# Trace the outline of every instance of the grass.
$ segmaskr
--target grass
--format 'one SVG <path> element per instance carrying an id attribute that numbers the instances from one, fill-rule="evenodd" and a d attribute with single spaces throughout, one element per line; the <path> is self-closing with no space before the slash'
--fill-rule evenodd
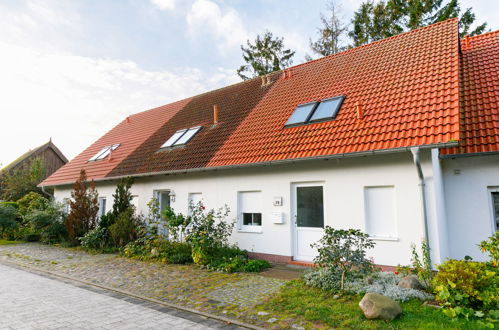
<path id="1" fill-rule="evenodd" d="M 26 243 L 23 241 L 13 241 L 2 239 L 0 239 L 0 245 L 8 245 L 17 244 Z"/>
<path id="2" fill-rule="evenodd" d="M 307 323 L 307 328 L 331 327 L 336 328 L 391 329 L 480 329 L 480 324 L 475 321 L 467 321 L 463 319 L 451 319 L 444 315 L 440 309 L 426 306 L 416 299 L 401 304 L 403 312 L 398 318 L 391 322 L 380 320 L 367 320 L 358 306 L 362 296 L 358 295 L 347 295 L 334 300 L 333 294 L 319 289 L 309 287 L 300 280 L 294 280 L 285 285 L 278 294 L 263 304 L 258 306 L 258 310 L 266 311 L 279 318 L 280 322 L 290 322 L 286 320 L 301 321 Z"/>

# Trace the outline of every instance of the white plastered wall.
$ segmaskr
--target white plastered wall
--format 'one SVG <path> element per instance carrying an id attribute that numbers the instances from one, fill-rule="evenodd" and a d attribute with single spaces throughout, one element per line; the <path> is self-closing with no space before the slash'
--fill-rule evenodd
<path id="1" fill-rule="evenodd" d="M 240 247 L 255 252 L 289 256 L 293 256 L 292 225 L 290 221 L 291 205 L 291 188 L 293 183 L 310 182 L 320 182 L 324 184 L 324 200 L 325 224 L 337 228 L 357 228 L 365 231 L 364 187 L 395 186 L 397 240 L 376 240 L 376 248 L 368 254 L 373 257 L 377 264 L 387 265 L 410 264 L 410 245 L 421 241 L 424 235 L 419 184 L 415 167 L 410 152 L 335 160 L 324 160 L 310 161 L 291 164 L 173 175 L 164 175 L 145 178 L 137 178 L 132 188 L 132 194 L 139 196 L 138 204 L 142 213 L 147 213 L 147 203 L 153 196 L 153 190 L 169 189 L 174 191 L 176 196 L 171 206 L 178 212 L 187 213 L 189 193 L 200 193 L 207 208 L 218 208 L 227 203 L 231 210 L 230 219 L 236 219 L 238 191 L 261 191 L 263 200 L 262 219 L 263 224 L 261 233 L 235 231 L 232 238 Z M 99 194 L 108 198 L 111 206 L 116 182 L 97 184 Z M 432 168 L 429 152 L 423 152 L 423 170 L 426 176 L 431 177 Z M 270 214 L 276 211 L 283 211 L 285 220 L 283 224 L 275 224 L 270 221 Z M 57 199 L 61 200 L 70 194 L 70 187 L 57 187 L 55 193 Z M 282 197 L 283 206 L 273 206 L 273 197 Z"/>
<path id="2" fill-rule="evenodd" d="M 481 241 L 492 235 L 495 231 L 493 221 L 491 195 L 491 189 L 499 188 L 499 155 L 466 157 L 450 159 L 445 159 L 443 169 L 444 176 L 449 248 L 449 257 L 457 259 L 461 259 L 468 254 L 476 260 L 486 260 L 486 256 L 481 253 L 476 245 Z"/>

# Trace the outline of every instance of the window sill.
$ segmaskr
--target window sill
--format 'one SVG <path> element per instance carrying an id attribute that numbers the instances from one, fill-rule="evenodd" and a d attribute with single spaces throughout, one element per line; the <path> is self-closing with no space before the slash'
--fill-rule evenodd
<path id="1" fill-rule="evenodd" d="M 399 241 L 399 238 L 395 237 L 379 237 L 373 236 L 369 238 L 373 240 L 386 241 Z"/>
<path id="2" fill-rule="evenodd" d="M 237 229 L 237 232 L 244 233 L 249 233 L 262 234 L 263 232 L 263 230 L 261 229 L 250 229 L 252 230 L 246 229 Z"/>

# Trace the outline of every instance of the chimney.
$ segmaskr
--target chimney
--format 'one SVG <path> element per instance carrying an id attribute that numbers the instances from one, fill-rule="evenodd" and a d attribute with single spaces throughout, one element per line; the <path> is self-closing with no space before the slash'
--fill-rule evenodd
<path id="1" fill-rule="evenodd" d="M 130 123 L 130 118 L 128 115 L 126 118 L 126 123 Z"/>
<path id="2" fill-rule="evenodd" d="M 213 107 L 213 124 L 216 125 L 218 124 L 218 119 L 219 109 L 217 104 L 214 104 Z"/>
<path id="3" fill-rule="evenodd" d="M 362 106 L 358 103 L 360 102 L 356 102 L 356 107 L 358 118 L 359 120 L 363 120 L 364 114 Z"/>

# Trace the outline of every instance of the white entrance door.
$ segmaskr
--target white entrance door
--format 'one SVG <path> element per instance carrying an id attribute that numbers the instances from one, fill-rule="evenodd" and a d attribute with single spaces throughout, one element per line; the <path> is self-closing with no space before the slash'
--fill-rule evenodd
<path id="1" fill-rule="evenodd" d="M 318 241 L 322 236 L 324 232 L 324 214 L 323 191 L 323 185 L 319 183 L 293 184 L 293 208 L 294 230 L 294 259 L 302 261 L 312 261 L 317 254 L 317 250 L 309 245 Z"/>

